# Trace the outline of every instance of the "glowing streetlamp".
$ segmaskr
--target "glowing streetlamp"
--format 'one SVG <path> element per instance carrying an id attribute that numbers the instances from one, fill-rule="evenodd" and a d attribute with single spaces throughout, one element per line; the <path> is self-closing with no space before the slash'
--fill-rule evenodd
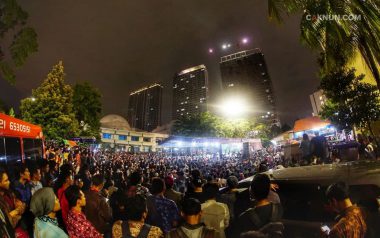
<path id="1" fill-rule="evenodd" d="M 243 44 L 247 44 L 248 42 L 248 38 L 243 38 L 242 41 Z"/>
<path id="2" fill-rule="evenodd" d="M 248 110 L 248 107 L 244 99 L 237 97 L 232 97 L 227 99 L 220 105 L 221 110 L 226 117 L 240 117 L 244 115 Z"/>
<path id="3" fill-rule="evenodd" d="M 211 48 L 209 48 L 208 52 L 211 53 L 213 53 L 215 51 Z"/>

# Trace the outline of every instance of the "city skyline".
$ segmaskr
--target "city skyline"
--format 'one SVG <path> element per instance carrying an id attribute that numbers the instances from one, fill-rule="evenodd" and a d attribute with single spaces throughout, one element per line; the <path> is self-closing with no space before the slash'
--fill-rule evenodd
<path id="1" fill-rule="evenodd" d="M 221 92 L 222 85 L 219 67 L 220 48 L 224 43 L 231 44 L 230 48 L 225 49 L 224 54 L 251 48 L 261 48 L 265 55 L 278 101 L 277 109 L 281 121 L 291 123 L 294 119 L 310 115 L 312 110 L 310 106 L 309 95 L 318 87 L 316 55 L 299 43 L 299 16 L 288 17 L 284 25 L 280 26 L 268 21 L 267 2 L 242 0 L 238 5 L 225 0 L 203 3 L 196 1 L 185 3 L 167 1 L 161 4 L 152 2 L 104 2 L 96 0 L 89 4 L 85 1 L 80 3 L 70 0 L 53 4 L 38 0 L 32 2 L 20 1 L 21 6 L 29 15 L 28 24 L 35 28 L 38 35 L 39 51 L 31 56 L 24 65 L 16 71 L 16 85 L 12 86 L 0 78 L 0 89 L 1 99 L 11 106 L 18 107 L 20 99 L 30 96 L 32 89 L 37 87 L 45 78 L 52 66 L 62 59 L 64 63 L 67 82 L 71 84 L 80 81 L 89 81 L 102 92 L 103 114 L 115 113 L 127 116 L 127 100 L 125 96 L 134 89 L 160 81 L 164 87 L 163 96 L 163 123 L 171 121 L 171 88 L 173 73 L 194 65 L 205 64 L 209 71 L 210 91 L 210 104 L 218 103 L 217 97 Z M 244 37 L 250 40 L 245 45 L 237 45 Z M 210 48 L 214 49 L 213 54 L 208 53 Z M 63 11 L 67 14 L 56 14 Z"/>

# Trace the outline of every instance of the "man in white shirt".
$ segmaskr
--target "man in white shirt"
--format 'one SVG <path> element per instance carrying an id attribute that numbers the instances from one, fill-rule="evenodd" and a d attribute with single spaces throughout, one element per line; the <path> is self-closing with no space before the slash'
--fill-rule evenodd
<path id="1" fill-rule="evenodd" d="M 225 238 L 225 230 L 228 226 L 230 217 L 228 206 L 224 203 L 216 202 L 216 198 L 219 191 L 218 183 L 208 183 L 203 186 L 203 191 L 206 201 L 201 205 L 202 211 L 202 216 L 201 221 L 208 227 L 212 228 L 216 230 L 216 237 L 221 238 Z"/>

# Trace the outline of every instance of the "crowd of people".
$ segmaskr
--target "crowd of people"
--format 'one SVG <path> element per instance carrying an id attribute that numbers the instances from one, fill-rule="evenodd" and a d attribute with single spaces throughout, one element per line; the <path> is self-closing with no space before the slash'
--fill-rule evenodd
<path id="1" fill-rule="evenodd" d="M 231 154 L 220 157 L 215 155 L 202 156 L 198 155 L 151 153 L 133 154 L 108 150 L 92 150 L 82 147 L 73 148 L 56 146 L 47 146 L 46 158 L 38 161 L 28 161 L 13 168 L 0 169 L 0 237 L 36 237 L 40 238 L 55 237 L 90 238 L 105 237 L 122 238 L 126 237 L 153 238 L 158 237 L 182 238 L 271 237 L 281 237 L 283 226 L 281 222 L 282 209 L 279 197 L 275 192 L 276 187 L 265 174 L 255 175 L 250 187 L 250 195 L 255 201 L 255 206 L 247 210 L 240 210 L 237 201 L 237 189 L 238 181 L 255 174 L 285 164 L 281 156 L 265 151 L 257 152 L 249 158 L 242 159 L 240 154 Z M 350 220 L 344 221 L 330 231 L 331 237 L 363 237 L 367 229 L 360 210 L 347 202 L 348 193 L 341 184 L 328 193 L 338 210 L 343 211 L 350 207 Z M 335 234 L 349 232 L 349 225 L 356 225 L 355 233 L 348 236 L 331 236 Z M 227 191 L 220 195 L 220 188 L 227 185 Z"/>

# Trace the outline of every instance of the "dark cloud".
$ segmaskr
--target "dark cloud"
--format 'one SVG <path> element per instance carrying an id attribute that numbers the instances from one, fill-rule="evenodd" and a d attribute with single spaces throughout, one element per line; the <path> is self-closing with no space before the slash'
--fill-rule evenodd
<path id="1" fill-rule="evenodd" d="M 21 98 L 30 95 L 32 89 L 39 85 L 53 65 L 63 59 L 69 83 L 87 80 L 99 88 L 103 94 L 104 113 L 113 113 L 126 114 L 129 92 L 146 84 L 154 82 L 162 82 L 164 86 L 164 112 L 163 119 L 166 123 L 170 118 L 171 100 L 171 83 L 174 73 L 189 66 L 204 64 L 208 67 L 211 87 L 211 100 L 215 101 L 220 90 L 220 74 L 218 68 L 218 54 L 211 56 L 206 52 L 209 47 L 216 47 L 225 41 L 236 42 L 241 36 L 249 36 L 251 40 L 250 48 L 260 47 L 264 53 L 275 89 L 281 120 L 290 122 L 296 118 L 311 115 L 311 107 L 308 96 L 319 85 L 315 75 L 317 70 L 315 56 L 299 42 L 299 17 L 290 17 L 282 27 L 268 21 L 266 1 L 254 0 L 216 0 L 210 1 L 193 0 L 189 1 L 179 0 L 137 0 L 81 1 L 67 0 L 63 1 L 19 0 L 23 7 L 30 15 L 29 21 L 35 28 L 38 33 L 40 48 L 17 73 L 17 83 L 15 88 L 8 86 L 4 82 L 0 83 L 0 92 L 6 101 L 15 104 Z"/>

